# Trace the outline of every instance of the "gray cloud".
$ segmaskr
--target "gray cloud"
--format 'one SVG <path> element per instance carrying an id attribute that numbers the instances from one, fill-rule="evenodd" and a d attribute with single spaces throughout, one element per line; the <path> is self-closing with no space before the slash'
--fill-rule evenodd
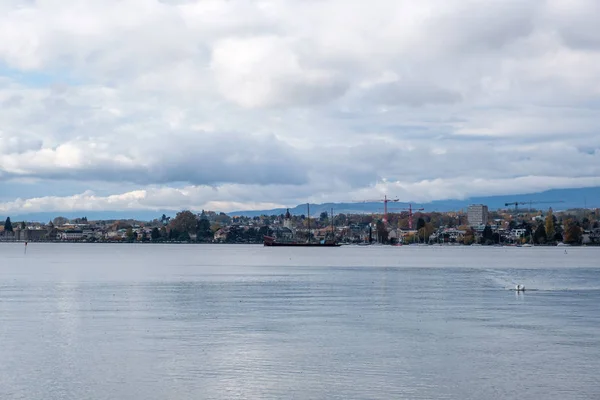
<path id="1" fill-rule="evenodd" d="M 455 103 L 461 101 L 462 97 L 459 93 L 449 90 L 437 87 L 424 83 L 412 83 L 414 82 L 400 83 L 395 82 L 387 84 L 379 84 L 369 89 L 365 95 L 366 101 L 372 104 L 377 104 L 389 106 L 403 105 L 410 106 L 420 106 L 428 104 L 440 104 Z"/>

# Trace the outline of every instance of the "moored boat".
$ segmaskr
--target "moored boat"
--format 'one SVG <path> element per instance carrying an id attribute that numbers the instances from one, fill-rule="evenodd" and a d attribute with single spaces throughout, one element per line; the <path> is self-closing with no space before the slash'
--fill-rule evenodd
<path id="1" fill-rule="evenodd" d="M 270 236 L 264 236 L 264 246 L 283 247 L 338 247 L 342 246 L 334 241 L 328 240 L 323 240 L 316 242 L 310 242 L 288 241 L 279 241 L 275 238 Z"/>

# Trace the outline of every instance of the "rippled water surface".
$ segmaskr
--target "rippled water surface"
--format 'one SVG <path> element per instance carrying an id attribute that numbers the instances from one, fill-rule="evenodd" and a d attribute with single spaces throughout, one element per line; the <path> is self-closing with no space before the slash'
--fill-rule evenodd
<path id="1" fill-rule="evenodd" d="M 0 249 L 0 399 L 8 399 L 394 399 L 503 399 L 514 396 L 538 399 L 600 399 L 600 248 L 532 248 L 416 247 L 266 248 L 261 246 L 161 245 L 102 245 L 30 244 L 25 255 L 23 244 L 1 244 Z M 518 283 L 534 290 L 521 294 L 508 290 Z"/>

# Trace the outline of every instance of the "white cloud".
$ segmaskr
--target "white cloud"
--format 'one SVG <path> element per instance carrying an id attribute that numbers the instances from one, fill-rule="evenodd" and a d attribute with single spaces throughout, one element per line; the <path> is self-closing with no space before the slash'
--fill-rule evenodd
<path id="1" fill-rule="evenodd" d="M 293 204 L 313 199 L 346 201 L 382 190 L 414 200 L 592 185 L 600 174 L 600 68 L 600 31 L 595 27 L 600 7 L 592 0 L 509 1 L 493 3 L 473 0 L 428 1 L 356 0 L 325 0 L 300 2 L 288 0 L 204 0 L 200 1 L 110 0 L 101 3 L 49 0 L 36 2 L 12 0 L 0 3 L 0 186 L 27 179 L 31 187 L 55 188 L 56 192 L 24 197 L 16 193 L 3 205 L 6 211 L 29 207 L 57 210 L 81 207 L 174 208 L 210 205 L 227 209 L 269 204 Z M 112 199 L 107 195 L 78 194 L 88 181 L 90 190 L 100 184 L 113 191 L 120 185 L 137 191 L 123 190 Z"/>
<path id="2" fill-rule="evenodd" d="M 217 42 L 213 51 L 212 68 L 215 72 L 221 95 L 243 107 L 257 107 L 294 105 L 298 104 L 307 105 L 324 102 L 340 96 L 346 90 L 346 84 L 331 71 L 302 66 L 300 56 L 293 51 L 293 44 L 277 37 L 269 36 L 265 37 L 227 39 Z"/>

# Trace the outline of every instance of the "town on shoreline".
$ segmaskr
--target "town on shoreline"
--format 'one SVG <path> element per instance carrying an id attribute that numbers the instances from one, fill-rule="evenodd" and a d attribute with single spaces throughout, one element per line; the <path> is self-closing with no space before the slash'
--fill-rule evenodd
<path id="1" fill-rule="evenodd" d="M 288 212 L 280 215 L 265 215 L 252 217 L 238 216 L 232 217 L 222 212 L 204 211 L 197 213 L 187 210 L 179 212 L 172 218 L 164 215 L 151 221 L 123 220 L 89 220 L 85 217 L 70 219 L 59 216 L 45 224 L 11 220 L 9 216 L 0 228 L 0 242 L 80 242 L 95 243 L 263 243 L 264 236 L 271 236 L 284 240 L 313 240 L 332 239 L 343 244 L 441 244 L 464 245 L 600 245 L 600 211 L 596 209 L 576 209 L 561 211 L 529 209 L 489 211 L 486 205 L 474 204 L 465 212 L 406 212 L 383 214 L 336 214 L 324 212 L 317 216 L 293 215 Z"/>

